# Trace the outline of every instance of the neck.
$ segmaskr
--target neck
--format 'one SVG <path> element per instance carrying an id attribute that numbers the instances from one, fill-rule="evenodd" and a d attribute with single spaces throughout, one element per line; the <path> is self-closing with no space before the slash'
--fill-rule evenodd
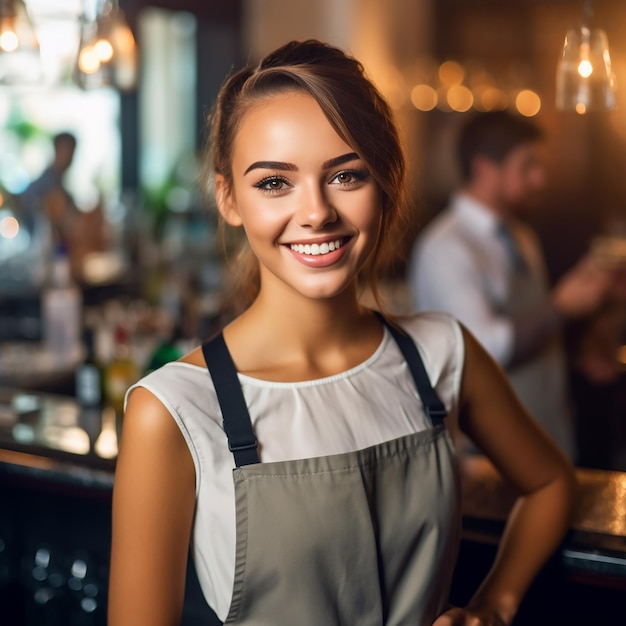
<path id="1" fill-rule="evenodd" d="M 323 341 L 333 341 L 337 338 L 347 338 L 351 336 L 351 331 L 363 316 L 364 310 L 358 303 L 356 285 L 353 285 L 334 297 L 314 299 L 304 297 L 300 294 L 295 294 L 287 289 L 278 294 L 262 289 L 257 298 L 246 314 L 256 320 L 263 321 L 263 327 L 268 332 L 274 332 L 293 345 L 299 345 L 303 350 L 314 349 Z"/>
<path id="2" fill-rule="evenodd" d="M 477 183 L 468 182 L 463 188 L 463 192 L 474 200 L 481 204 L 490 211 L 499 217 L 506 219 L 510 218 L 512 215 L 509 207 L 499 199 L 498 194 L 491 189 L 484 187 Z"/>
<path id="3" fill-rule="evenodd" d="M 331 298 L 307 298 L 284 287 L 262 288 L 255 302 L 223 331 L 239 372 L 274 380 L 307 380 L 343 371 L 361 362 L 374 351 L 380 341 L 381 329 L 378 320 L 365 308 L 358 303 L 356 284 Z"/>

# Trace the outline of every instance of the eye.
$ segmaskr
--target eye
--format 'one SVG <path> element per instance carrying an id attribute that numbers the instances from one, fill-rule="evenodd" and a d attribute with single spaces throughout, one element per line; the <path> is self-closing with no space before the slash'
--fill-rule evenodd
<path id="1" fill-rule="evenodd" d="M 331 180 L 330 183 L 349 187 L 357 184 L 367 179 L 369 175 L 367 172 L 355 169 L 345 170 L 337 173 Z"/>
<path id="2" fill-rule="evenodd" d="M 289 187 L 288 182 L 283 178 L 279 176 L 271 176 L 263 179 L 254 184 L 254 186 L 264 192 L 271 193 L 275 193 L 283 191 Z"/>
<path id="3" fill-rule="evenodd" d="M 336 177 L 337 181 L 341 183 L 347 183 L 352 182 L 353 178 L 352 174 L 349 172 L 340 172 Z"/>

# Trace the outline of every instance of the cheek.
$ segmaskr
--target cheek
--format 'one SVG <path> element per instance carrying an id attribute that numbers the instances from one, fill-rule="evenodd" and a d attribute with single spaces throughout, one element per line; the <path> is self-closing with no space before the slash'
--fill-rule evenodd
<path id="1" fill-rule="evenodd" d="M 285 224 L 285 212 L 275 202 L 268 208 L 263 201 L 256 199 L 256 201 L 240 204 L 240 213 L 243 227 L 248 239 L 273 239 L 279 236 L 283 229 Z"/>
<path id="2" fill-rule="evenodd" d="M 502 179 L 501 191 L 504 196 L 515 197 L 525 186 L 523 175 L 522 177 L 519 172 L 509 171 Z"/>
<path id="3" fill-rule="evenodd" d="M 379 229 L 381 227 L 383 218 L 383 202 L 381 193 L 376 189 L 368 189 L 354 202 L 357 207 L 361 224 L 364 227 Z"/>

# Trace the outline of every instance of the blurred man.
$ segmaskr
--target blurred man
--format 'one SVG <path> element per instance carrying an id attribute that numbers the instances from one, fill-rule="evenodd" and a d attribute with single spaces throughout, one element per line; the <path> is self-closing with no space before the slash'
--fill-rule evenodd
<path id="1" fill-rule="evenodd" d="M 73 160 L 77 142 L 75 136 L 66 131 L 53 136 L 54 156 L 52 161 L 39 177 L 30 184 L 21 196 L 20 202 L 26 223 L 34 243 L 33 247 L 42 258 L 49 258 L 52 253 L 60 244 L 67 250 L 75 277 L 80 278 L 82 263 L 88 252 L 102 250 L 106 247 L 104 218 L 101 202 L 89 211 L 83 212 L 77 208 L 73 198 L 64 185 L 64 177 Z"/>
<path id="2" fill-rule="evenodd" d="M 44 236 L 43 230 L 50 228 L 51 233 L 45 233 L 52 237 L 52 245 L 62 242 L 69 246 L 75 221 L 78 215 L 73 199 L 63 184 L 63 179 L 72 162 L 76 146 L 76 138 L 71 133 L 63 132 L 54 136 L 54 157 L 52 162 L 37 179 L 32 182 L 22 195 L 21 202 L 27 221 L 27 227 L 35 234 Z"/>
<path id="3" fill-rule="evenodd" d="M 409 268 L 409 284 L 416 309 L 448 311 L 468 327 L 506 371 L 521 401 L 572 459 L 576 459 L 575 429 L 567 390 L 567 373 L 560 329 L 565 319 L 586 316 L 599 306 L 609 287 L 608 276 L 588 260 L 584 260 L 571 270 L 550 290 L 540 246 L 533 232 L 516 218 L 517 213 L 544 184 L 544 172 L 537 155 L 541 132 L 529 121 L 504 112 L 494 112 L 475 115 L 462 129 L 457 147 L 464 184 L 446 209 L 430 223 L 416 242 Z"/>

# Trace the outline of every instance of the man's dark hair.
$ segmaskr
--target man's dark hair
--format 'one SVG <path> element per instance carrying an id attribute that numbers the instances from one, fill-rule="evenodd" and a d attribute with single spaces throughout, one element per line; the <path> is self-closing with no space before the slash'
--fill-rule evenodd
<path id="1" fill-rule="evenodd" d="M 458 154 L 463 178 L 466 182 L 472 176 L 472 162 L 476 156 L 482 156 L 497 163 L 502 163 L 511 151 L 523 144 L 535 142 L 542 138 L 543 134 L 539 127 L 528 119 L 503 111 L 497 111 L 476 114 L 463 126 L 460 132 L 458 146 Z"/>
<path id="2" fill-rule="evenodd" d="M 77 142 L 76 138 L 72 133 L 66 132 L 60 132 L 53 137 L 53 142 L 55 149 L 62 145 L 68 145 L 75 148 Z"/>

